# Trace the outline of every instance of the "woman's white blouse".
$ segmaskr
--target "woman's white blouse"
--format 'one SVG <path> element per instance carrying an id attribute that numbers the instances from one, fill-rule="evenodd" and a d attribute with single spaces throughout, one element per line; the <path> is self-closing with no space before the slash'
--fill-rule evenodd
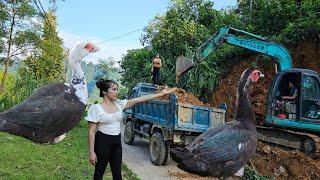
<path id="1" fill-rule="evenodd" d="M 120 133 L 120 126 L 122 118 L 122 112 L 127 104 L 127 100 L 123 100 L 116 100 L 115 104 L 118 108 L 118 111 L 114 113 L 106 113 L 101 104 L 94 104 L 89 107 L 88 113 L 86 118 L 85 119 L 89 122 L 97 123 L 97 130 L 100 131 L 105 134 L 112 135 L 119 135 Z"/>

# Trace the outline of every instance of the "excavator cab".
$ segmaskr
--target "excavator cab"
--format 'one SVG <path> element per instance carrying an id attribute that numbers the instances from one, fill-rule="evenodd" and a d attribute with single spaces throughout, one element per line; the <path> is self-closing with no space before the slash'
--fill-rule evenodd
<path id="1" fill-rule="evenodd" d="M 286 70 L 278 73 L 271 86 L 269 90 L 267 105 L 267 114 L 266 123 L 271 125 L 291 127 L 296 128 L 313 130 L 320 131 L 319 127 L 320 125 L 320 82 L 319 75 L 315 72 L 310 70 L 293 68 L 293 69 Z M 295 99 L 287 100 L 283 100 L 282 96 L 290 96 L 289 82 L 293 83 L 295 88 L 297 89 L 297 95 Z"/>
<path id="2" fill-rule="evenodd" d="M 301 76 L 299 73 L 291 72 L 290 73 L 286 73 L 281 77 L 276 85 L 275 96 L 274 95 L 275 104 L 275 108 L 274 113 L 273 115 L 282 119 L 289 119 L 294 120 L 296 119 L 298 114 L 299 114 L 299 97 L 301 96 L 300 89 L 300 82 Z M 295 93 L 295 98 L 293 99 L 285 99 L 282 97 L 290 96 L 294 97 Z M 290 86 L 290 82 L 291 83 L 295 92 L 294 94 L 292 94 Z"/>

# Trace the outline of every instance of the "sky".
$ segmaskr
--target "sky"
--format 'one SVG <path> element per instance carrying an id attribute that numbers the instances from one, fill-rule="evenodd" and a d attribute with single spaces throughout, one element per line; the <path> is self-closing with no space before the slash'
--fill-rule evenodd
<path id="1" fill-rule="evenodd" d="M 170 0 L 89 0 L 66 0 L 64 1 L 58 1 L 57 15 L 58 31 L 60 38 L 62 38 L 64 43 L 64 47 L 71 48 L 75 42 L 81 39 L 85 39 L 97 43 L 104 42 L 98 45 L 101 50 L 90 57 L 94 61 L 97 59 L 101 58 L 105 59 L 110 56 L 114 58 L 117 63 L 128 49 L 132 49 L 141 48 L 140 39 L 144 27 L 157 15 L 162 15 L 166 12 L 167 8 L 170 4 Z M 236 5 L 237 0 L 213 0 L 215 9 L 221 9 L 227 6 L 232 6 Z M 117 39 L 109 40 L 116 37 L 127 34 L 134 31 L 135 32 Z M 45 0 L 41 0 L 42 4 L 46 6 Z"/>

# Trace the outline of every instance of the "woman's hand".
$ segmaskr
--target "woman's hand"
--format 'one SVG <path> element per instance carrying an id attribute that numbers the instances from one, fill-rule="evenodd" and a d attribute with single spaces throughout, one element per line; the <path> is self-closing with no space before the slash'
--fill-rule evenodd
<path id="1" fill-rule="evenodd" d="M 93 153 L 89 153 L 89 160 L 90 164 L 94 166 L 95 165 L 97 161 L 97 157 L 95 153 L 96 152 L 91 152 Z"/>
<path id="2" fill-rule="evenodd" d="M 144 102 L 152 100 L 156 98 L 158 98 L 171 93 L 175 91 L 176 91 L 177 88 L 166 88 L 162 90 L 161 91 L 161 92 L 154 94 L 146 95 L 135 98 L 128 100 L 126 105 L 125 108 L 126 109 L 127 109 L 135 105 L 135 104 Z"/>
<path id="3" fill-rule="evenodd" d="M 175 92 L 177 88 L 168 88 L 166 87 L 160 92 L 164 95 L 166 95 L 174 92 L 174 90 Z"/>

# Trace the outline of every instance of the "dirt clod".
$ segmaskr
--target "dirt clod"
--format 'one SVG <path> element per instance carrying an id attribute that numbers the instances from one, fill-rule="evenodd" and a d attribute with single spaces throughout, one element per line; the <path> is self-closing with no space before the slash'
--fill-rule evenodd
<path id="1" fill-rule="evenodd" d="M 268 154 L 271 153 L 271 149 L 269 145 L 267 145 L 262 148 L 264 153 Z"/>

